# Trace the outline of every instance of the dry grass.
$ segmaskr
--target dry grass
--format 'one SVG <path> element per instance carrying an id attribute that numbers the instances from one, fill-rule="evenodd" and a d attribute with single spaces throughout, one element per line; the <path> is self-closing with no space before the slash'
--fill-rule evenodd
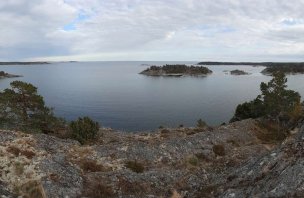
<path id="1" fill-rule="evenodd" d="M 172 194 L 171 198 L 183 198 L 175 189 Z"/>
<path id="2" fill-rule="evenodd" d="M 35 155 L 35 153 L 33 151 L 29 150 L 22 150 L 19 148 L 15 146 L 10 146 L 7 148 L 7 152 L 11 153 L 16 156 L 22 155 L 29 159 L 32 159 Z"/>
<path id="3" fill-rule="evenodd" d="M 285 139 L 286 137 L 286 129 L 283 128 L 273 121 L 266 120 L 262 120 L 257 123 L 256 134 L 257 138 L 261 140 L 262 142 L 267 143 L 276 143 L 281 141 Z"/>
<path id="4" fill-rule="evenodd" d="M 40 182 L 36 181 L 30 181 L 24 184 L 20 187 L 19 191 L 21 191 L 20 193 L 23 198 L 46 198 L 46 195 L 42 186 Z"/>
<path id="5" fill-rule="evenodd" d="M 77 162 L 81 169 L 85 172 L 100 172 L 105 171 L 105 169 L 103 165 L 99 164 L 98 163 L 96 160 L 94 160 L 86 158 L 82 158 L 81 160 Z"/>
<path id="6" fill-rule="evenodd" d="M 96 178 L 92 179 L 85 179 L 84 186 L 84 190 L 81 197 L 96 198 L 109 198 L 116 197 L 114 192 L 111 186 L 106 185 L 99 179 Z"/>
<path id="7" fill-rule="evenodd" d="M 131 182 L 124 178 L 119 178 L 117 185 L 121 191 L 124 195 L 136 195 L 136 197 L 141 197 L 143 196 L 139 196 L 144 192 L 146 192 L 147 193 L 151 191 L 151 187 L 143 183 L 135 182 Z"/>

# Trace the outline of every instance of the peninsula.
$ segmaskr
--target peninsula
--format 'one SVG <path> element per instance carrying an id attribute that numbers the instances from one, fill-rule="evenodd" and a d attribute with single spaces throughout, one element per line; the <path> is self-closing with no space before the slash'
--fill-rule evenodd
<path id="1" fill-rule="evenodd" d="M 22 75 L 16 75 L 7 73 L 3 71 L 0 71 L 0 79 L 5 78 L 11 78 L 22 77 Z"/>
<path id="2" fill-rule="evenodd" d="M 152 66 L 141 72 L 140 74 L 143 74 L 149 76 L 178 76 L 176 77 L 183 76 L 202 76 L 207 75 L 212 73 L 212 71 L 206 67 L 200 66 L 195 66 L 179 65 L 178 64 L 174 65 L 167 65 L 169 64 L 162 66 Z"/>

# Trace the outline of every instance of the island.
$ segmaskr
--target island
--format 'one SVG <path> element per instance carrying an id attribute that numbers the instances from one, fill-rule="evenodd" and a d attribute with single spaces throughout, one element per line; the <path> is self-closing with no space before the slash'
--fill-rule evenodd
<path id="1" fill-rule="evenodd" d="M 177 77 L 186 76 L 204 76 L 212 73 L 212 71 L 206 67 L 200 66 L 192 66 L 194 65 L 188 66 L 184 64 L 180 64 L 170 65 L 167 64 L 163 66 L 152 66 L 141 72 L 139 73 L 149 76 L 173 76 Z"/>
<path id="2" fill-rule="evenodd" d="M 0 71 L 0 79 L 5 78 L 10 78 L 23 77 L 22 75 L 16 75 L 7 73 L 3 71 Z"/>
<path id="3" fill-rule="evenodd" d="M 234 70 L 230 71 L 230 74 L 233 75 L 248 75 L 251 73 L 245 72 L 246 71 L 235 69 L 237 70 Z"/>
<path id="4" fill-rule="evenodd" d="M 304 63 L 282 63 L 280 64 L 275 64 L 267 66 L 262 72 L 263 74 L 267 75 L 271 75 L 276 72 L 282 72 L 286 74 L 303 74 L 304 72 Z"/>

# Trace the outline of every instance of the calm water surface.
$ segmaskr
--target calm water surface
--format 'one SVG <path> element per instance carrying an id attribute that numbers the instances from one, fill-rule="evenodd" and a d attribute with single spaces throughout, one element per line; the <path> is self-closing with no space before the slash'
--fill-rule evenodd
<path id="1" fill-rule="evenodd" d="M 23 66 L 0 66 L 0 70 L 15 74 L 21 74 L 25 77 L 13 79 L 0 79 L 0 89 L 7 88 L 12 80 L 22 80 L 33 84 L 38 87 L 39 93 L 44 96 L 47 105 L 55 108 L 55 114 L 70 120 L 75 119 L 80 116 L 89 116 L 97 120 L 104 126 L 126 131 L 155 130 L 159 125 L 176 127 L 181 124 L 188 126 L 194 126 L 200 117 L 211 125 L 217 125 L 230 120 L 237 104 L 255 98 L 259 92 L 259 83 L 272 79 L 259 73 L 264 67 L 238 66 L 208 66 L 214 73 L 206 77 L 149 77 L 137 74 L 152 64 L 161 65 L 167 63 L 177 63 L 175 62 L 75 62 L 73 63 L 55 63 L 47 65 Z M 289 87 L 300 92 L 304 97 L 303 75 L 292 75 L 287 77 Z M 224 70 L 240 69 L 252 73 L 251 75 L 233 76 L 225 73 Z M 182 63 L 191 64 L 191 62 L 177 62 Z"/>

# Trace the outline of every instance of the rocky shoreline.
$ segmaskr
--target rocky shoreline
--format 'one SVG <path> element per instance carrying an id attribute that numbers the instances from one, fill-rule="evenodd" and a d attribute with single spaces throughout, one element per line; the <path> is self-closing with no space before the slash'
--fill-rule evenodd
<path id="1" fill-rule="evenodd" d="M 118 132 L 107 129 L 102 129 L 96 141 L 89 145 L 81 146 L 77 141 L 57 138 L 43 134 L 27 134 L 20 132 L 0 131 L 0 164 L 1 168 L 0 181 L 0 194 L 10 197 L 14 197 L 18 194 L 27 197 L 150 197 L 172 197 L 176 198 L 185 197 L 292 197 L 303 195 L 304 169 L 303 147 L 304 127 L 293 130 L 294 135 L 282 143 L 266 143 L 259 139 L 259 134 L 264 133 L 255 120 L 250 119 L 217 127 L 160 129 L 154 133 L 128 133 Z"/>

